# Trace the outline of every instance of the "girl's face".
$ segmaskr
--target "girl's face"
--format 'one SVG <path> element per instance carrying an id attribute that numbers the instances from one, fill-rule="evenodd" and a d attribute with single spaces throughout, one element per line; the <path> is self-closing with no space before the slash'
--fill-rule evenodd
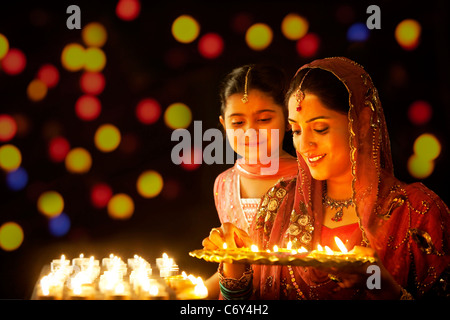
<path id="1" fill-rule="evenodd" d="M 289 122 L 292 128 L 294 145 L 298 153 L 302 156 L 309 168 L 313 178 L 317 180 L 324 180 L 341 181 L 345 182 L 352 179 L 351 168 L 349 139 L 348 120 L 347 115 L 328 109 L 315 94 L 305 94 L 305 98 L 301 103 L 301 110 L 297 111 L 298 103 L 295 97 L 291 96 L 289 100 Z"/>
<path id="2" fill-rule="evenodd" d="M 273 98 L 263 92 L 256 89 L 253 89 L 248 91 L 248 102 L 244 104 L 241 100 L 244 94 L 233 94 L 227 99 L 224 116 L 220 116 L 220 121 L 227 133 L 228 139 L 234 151 L 245 159 L 247 163 L 260 163 L 260 155 L 267 156 L 271 156 L 272 151 L 281 152 L 281 148 L 286 126 L 285 116 L 282 107 L 278 105 L 274 102 Z M 278 136 L 270 129 L 275 129 L 278 134 Z"/>

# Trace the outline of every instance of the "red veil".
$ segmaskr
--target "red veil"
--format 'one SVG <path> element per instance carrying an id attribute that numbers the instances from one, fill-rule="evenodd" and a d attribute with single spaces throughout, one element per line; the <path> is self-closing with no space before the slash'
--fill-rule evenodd
<path id="1" fill-rule="evenodd" d="M 352 183 L 353 199 L 359 219 L 359 228 L 353 235 L 347 244 L 349 250 L 355 245 L 369 246 L 375 249 L 383 264 L 399 284 L 418 298 L 431 288 L 449 265 L 450 231 L 450 216 L 448 208 L 437 195 L 420 183 L 406 184 L 394 178 L 389 138 L 383 112 L 377 91 L 370 77 L 363 67 L 347 58 L 333 57 L 314 61 L 300 68 L 298 72 L 306 68 L 319 68 L 333 73 L 347 88 L 349 95 L 349 140 L 353 179 Z M 273 245 L 285 245 L 290 240 L 298 247 L 315 248 L 321 239 L 322 213 L 322 182 L 313 179 L 303 158 L 298 154 L 299 172 L 296 181 L 284 186 L 288 193 L 281 208 L 290 206 L 293 210 L 278 211 L 270 226 L 270 232 L 255 223 L 255 241 L 261 247 L 271 249 Z M 364 298 L 364 294 L 347 289 L 333 295 L 333 289 L 336 285 L 326 275 L 311 268 L 256 266 L 254 284 L 257 289 L 259 298 L 343 299 Z M 260 214 L 259 224 L 265 216 Z"/>

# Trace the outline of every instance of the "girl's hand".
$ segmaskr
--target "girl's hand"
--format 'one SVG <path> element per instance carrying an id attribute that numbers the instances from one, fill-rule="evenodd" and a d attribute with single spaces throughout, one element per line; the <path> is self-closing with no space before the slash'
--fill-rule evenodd
<path id="1" fill-rule="evenodd" d="M 202 245 L 203 245 L 205 249 L 215 250 L 224 248 L 222 247 L 225 242 L 228 248 L 233 248 L 250 247 L 251 243 L 251 240 L 247 233 L 244 230 L 240 229 L 231 223 L 223 223 L 220 227 L 212 229 L 209 236 L 202 241 Z"/>

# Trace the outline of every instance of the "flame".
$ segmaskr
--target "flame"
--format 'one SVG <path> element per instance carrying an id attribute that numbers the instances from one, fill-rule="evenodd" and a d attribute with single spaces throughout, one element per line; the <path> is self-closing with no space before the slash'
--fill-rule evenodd
<path id="1" fill-rule="evenodd" d="M 325 250 L 327 254 L 332 255 L 334 254 L 333 250 L 327 246 L 325 246 Z"/>
<path id="2" fill-rule="evenodd" d="M 277 245 L 274 245 L 273 250 L 273 252 L 278 252 L 279 249 Z"/>
<path id="3" fill-rule="evenodd" d="M 224 242 L 223 244 L 223 248 L 225 251 L 228 247 L 227 243 Z"/>
<path id="4" fill-rule="evenodd" d="M 319 244 L 317 246 L 317 250 L 320 251 L 324 251 L 323 247 Z"/>
<path id="5" fill-rule="evenodd" d="M 308 250 L 302 246 L 298 251 L 298 253 L 303 253 L 308 252 Z"/>
<path id="6" fill-rule="evenodd" d="M 337 245 L 341 251 L 341 252 L 345 254 L 346 253 L 348 253 L 348 251 L 344 244 L 341 240 L 341 239 L 336 236 L 335 235 L 334 239 Z"/>
<path id="7" fill-rule="evenodd" d="M 292 243 L 293 242 L 289 241 L 286 248 L 287 250 L 291 250 L 292 248 Z"/>
<path id="8" fill-rule="evenodd" d="M 115 288 L 115 293 L 118 294 L 123 294 L 125 290 L 125 288 L 123 284 L 124 283 L 119 283 Z"/>
<path id="9" fill-rule="evenodd" d="M 252 245 L 251 247 L 251 251 L 254 252 L 258 252 L 259 250 L 257 246 L 256 245 Z"/>
<path id="10" fill-rule="evenodd" d="M 208 290 L 206 286 L 205 286 L 201 277 L 198 277 L 197 279 L 197 283 L 195 286 L 194 290 L 194 294 L 199 297 L 206 297 L 208 294 Z"/>

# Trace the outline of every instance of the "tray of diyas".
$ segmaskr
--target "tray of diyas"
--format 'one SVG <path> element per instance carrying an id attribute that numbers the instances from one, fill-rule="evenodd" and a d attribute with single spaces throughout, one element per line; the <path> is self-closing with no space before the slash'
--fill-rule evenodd
<path id="1" fill-rule="evenodd" d="M 279 265 L 302 266 L 330 268 L 352 268 L 361 266 L 367 263 L 372 263 L 376 262 L 376 258 L 370 254 L 370 251 L 363 247 L 356 247 L 349 252 L 345 249 L 340 252 L 331 250 L 328 246 L 322 247 L 318 246 L 317 250 L 308 251 L 302 247 L 300 250 L 291 249 L 289 244 L 287 248 L 277 248 L 276 246 L 271 250 L 262 251 L 255 246 L 248 248 L 227 248 L 214 250 L 204 249 L 194 250 L 189 253 L 190 256 L 210 262 L 223 263 L 241 263 L 271 265 Z"/>

